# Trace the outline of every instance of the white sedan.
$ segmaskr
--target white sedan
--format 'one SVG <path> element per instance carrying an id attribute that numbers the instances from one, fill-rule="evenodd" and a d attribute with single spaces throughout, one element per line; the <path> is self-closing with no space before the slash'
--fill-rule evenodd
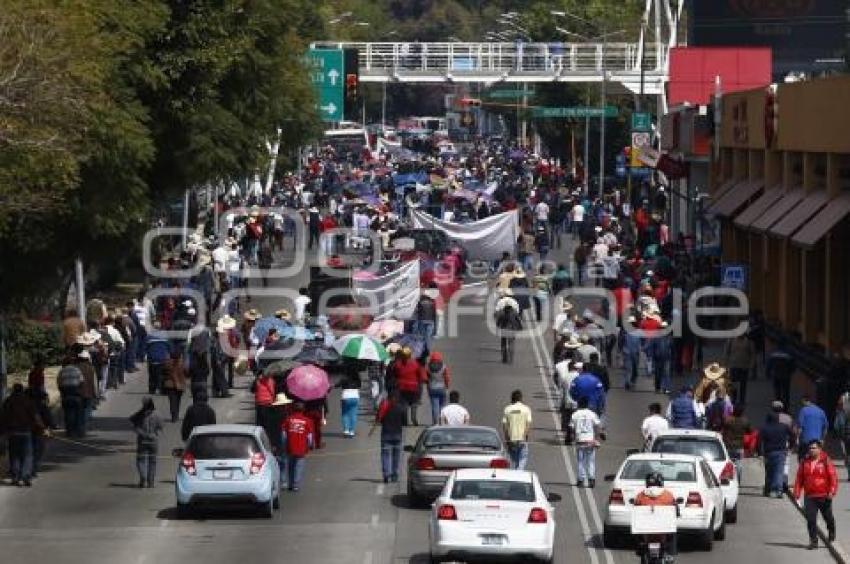
<path id="1" fill-rule="evenodd" d="M 730 457 L 721 434 L 707 430 L 671 429 L 659 433 L 654 439 L 648 450 L 652 452 L 688 454 L 701 456 L 710 466 L 718 480 L 725 499 L 726 515 L 726 523 L 737 523 L 739 488 L 739 481 L 734 463 Z"/>
<path id="2" fill-rule="evenodd" d="M 451 474 L 442 492 L 433 505 L 429 523 L 430 555 L 431 563 L 456 560 L 483 559 L 491 561 L 503 558 L 533 559 L 542 562 L 552 562 L 556 524 L 554 518 L 554 510 L 550 503 L 559 499 L 554 493 L 547 497 L 543 491 L 537 476 L 534 472 L 502 469 L 460 469 Z"/>
<path id="3" fill-rule="evenodd" d="M 659 472 L 664 480 L 664 488 L 670 491 L 679 502 L 680 513 L 677 519 L 677 533 L 698 536 L 703 550 L 711 550 L 714 540 L 723 540 L 725 536 L 725 499 L 718 480 L 709 465 L 700 456 L 662 453 L 642 453 L 630 455 L 613 478 L 613 486 L 609 496 L 603 534 L 605 547 L 616 547 L 624 543 L 631 536 L 631 514 L 635 497 L 645 489 L 646 475 Z"/>

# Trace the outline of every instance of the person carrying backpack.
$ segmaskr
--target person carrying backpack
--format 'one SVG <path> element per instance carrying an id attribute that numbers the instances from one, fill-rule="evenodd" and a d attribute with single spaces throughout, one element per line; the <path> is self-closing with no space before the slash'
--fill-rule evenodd
<path id="1" fill-rule="evenodd" d="M 80 390 L 83 379 L 82 371 L 74 364 L 74 358 L 69 356 L 64 362 L 57 377 L 57 386 L 59 390 L 64 418 L 65 432 L 67 437 L 81 437 L 83 433 L 83 404 Z"/>
<path id="2" fill-rule="evenodd" d="M 706 422 L 707 429 L 717 432 L 722 432 L 724 427 L 725 420 L 732 415 L 733 407 L 725 393 L 725 390 L 721 387 L 717 387 L 715 399 L 710 402 L 706 407 L 706 412 L 705 416 Z"/>
<path id="3" fill-rule="evenodd" d="M 446 404 L 446 397 L 447 391 L 450 386 L 450 373 L 448 368 L 445 364 L 441 352 L 434 351 L 430 355 L 426 368 L 427 376 L 427 386 L 430 400 L 432 419 L 432 423 L 435 425 L 439 424 L 440 413 Z"/>

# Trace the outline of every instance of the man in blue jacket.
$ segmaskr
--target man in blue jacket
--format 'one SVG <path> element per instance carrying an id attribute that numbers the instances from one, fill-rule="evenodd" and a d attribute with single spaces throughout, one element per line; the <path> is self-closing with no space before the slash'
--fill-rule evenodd
<path id="1" fill-rule="evenodd" d="M 161 388 L 164 364 L 170 358 L 171 346 L 168 340 L 155 334 L 160 328 L 159 321 L 154 321 L 154 332 L 148 334 L 146 341 L 146 349 L 148 360 L 148 385 L 150 394 L 156 394 Z"/>
<path id="2" fill-rule="evenodd" d="M 824 441 L 829 426 L 827 418 L 823 410 L 818 406 L 812 402 L 808 396 L 802 396 L 802 403 L 803 406 L 798 413 L 796 423 L 796 428 L 798 436 L 798 456 L 801 461 L 806 457 L 808 450 L 808 445 L 813 441 Z"/>
<path id="3" fill-rule="evenodd" d="M 569 389 L 570 396 L 577 402 L 580 402 L 581 398 L 586 398 L 588 403 L 589 408 L 601 416 L 605 410 L 606 397 L 603 384 L 597 376 L 584 370 L 575 378 Z"/>
<path id="4" fill-rule="evenodd" d="M 667 417 L 670 423 L 671 428 L 678 429 L 695 429 L 699 428 L 699 424 L 693 399 L 692 390 L 686 386 L 679 393 L 669 404 L 667 412 Z"/>

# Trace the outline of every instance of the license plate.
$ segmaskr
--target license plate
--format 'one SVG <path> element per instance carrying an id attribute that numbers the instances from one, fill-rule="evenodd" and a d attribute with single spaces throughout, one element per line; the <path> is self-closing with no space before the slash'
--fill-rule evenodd
<path id="1" fill-rule="evenodd" d="M 232 470 L 213 470 L 213 479 L 228 480 L 232 478 Z"/>
<path id="2" fill-rule="evenodd" d="M 482 541 L 482 545 L 493 546 L 503 545 L 505 538 L 503 535 L 481 535 Z"/>

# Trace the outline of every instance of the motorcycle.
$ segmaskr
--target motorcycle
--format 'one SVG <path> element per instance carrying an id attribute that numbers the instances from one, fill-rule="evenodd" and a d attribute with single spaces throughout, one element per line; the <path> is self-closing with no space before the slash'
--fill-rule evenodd
<path id="1" fill-rule="evenodd" d="M 635 506 L 632 511 L 631 526 L 632 534 L 640 539 L 637 552 L 640 557 L 641 564 L 670 564 L 674 558 L 668 554 L 668 546 L 670 535 L 676 534 L 677 526 L 677 518 L 679 511 L 678 504 L 683 501 L 677 498 L 677 506 Z"/>

